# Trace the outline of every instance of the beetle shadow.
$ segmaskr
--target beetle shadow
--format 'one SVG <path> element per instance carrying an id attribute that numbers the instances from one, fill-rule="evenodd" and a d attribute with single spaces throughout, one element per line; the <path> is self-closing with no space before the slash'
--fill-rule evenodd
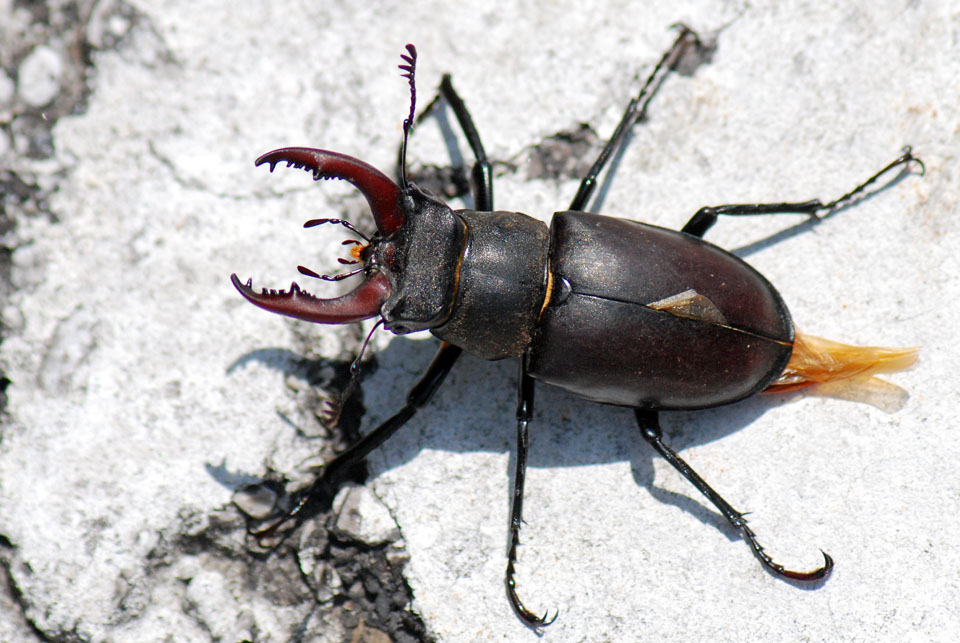
<path id="1" fill-rule="evenodd" d="M 228 376 L 252 363 L 257 363 L 284 374 L 291 374 L 299 369 L 298 363 L 302 361 L 301 357 L 289 349 L 281 348 L 260 348 L 245 353 L 229 364 L 226 370 Z"/>
<path id="2" fill-rule="evenodd" d="M 634 481 L 662 503 L 673 505 L 725 534 L 731 541 L 742 540 L 741 535 L 691 486 L 688 493 L 676 493 L 656 487 L 653 461 L 660 456 L 642 440 L 632 409 L 589 402 L 558 388 L 537 383 L 528 464 L 529 469 L 564 468 L 629 461 Z M 464 354 L 432 401 L 382 447 L 372 474 L 408 463 L 424 449 L 461 453 L 509 451 L 510 457 L 504 502 L 512 495 L 513 473 L 516 461 L 516 399 L 518 363 L 515 359 L 490 362 Z M 695 412 L 664 412 L 661 417 L 666 443 L 678 452 L 721 439 L 751 424 L 770 408 L 786 403 L 797 393 L 774 396 L 756 396 L 732 405 Z M 366 408 L 377 418 L 387 418 L 401 407 L 407 389 L 417 378 L 413 373 L 402 385 L 394 376 L 398 369 L 425 369 L 436 344 L 397 337 L 378 356 L 381 370 L 364 382 Z M 383 386 L 393 390 L 371 401 L 369 390 Z M 367 433 L 375 427 L 364 421 L 363 432 Z"/>
<path id="3" fill-rule="evenodd" d="M 290 349 L 279 347 L 265 347 L 246 352 L 230 362 L 225 371 L 227 377 L 251 364 L 258 364 L 281 375 L 283 380 L 292 377 L 303 382 L 305 387 L 314 387 L 318 392 L 325 390 L 332 394 L 346 387 L 349 376 L 351 361 L 308 358 Z M 302 439 L 311 440 L 332 441 L 338 433 L 356 434 L 356 422 L 352 408 L 350 413 L 345 413 L 344 418 L 335 431 L 319 423 L 311 427 L 303 426 L 279 409 L 274 409 L 277 420 L 289 430 Z M 222 460 L 217 466 L 209 462 L 205 465 L 208 473 L 215 481 L 231 491 L 265 480 L 269 476 L 262 472 L 249 472 L 229 470 Z M 325 395 L 316 395 L 318 406 L 314 411 L 319 415 L 327 410 L 323 403 L 329 398 Z M 354 406 L 352 400 L 348 404 Z"/>
<path id="4" fill-rule="evenodd" d="M 464 354 L 429 403 L 375 453 L 379 455 L 366 464 L 371 477 L 410 462 L 424 449 L 460 453 L 509 452 L 502 502 L 510 503 L 516 459 L 516 400 L 518 365 L 516 358 L 492 362 Z M 537 383 L 528 465 L 530 469 L 566 468 L 628 461 L 635 483 L 646 488 L 655 500 L 674 506 L 724 534 L 733 543 L 743 536 L 691 486 L 682 494 L 657 487 L 653 461 L 659 457 L 641 438 L 632 409 L 588 402 L 559 388 Z M 428 365 L 438 343 L 396 337 L 377 356 L 377 366 L 362 380 L 359 390 L 364 412 L 360 431 L 366 435 L 375 428 L 373 421 L 383 421 L 401 408 L 408 391 Z M 795 394 L 756 396 L 732 405 L 695 412 L 665 412 L 660 416 L 666 443 L 679 452 L 723 438 L 751 424 L 769 408 L 788 402 Z M 310 379 L 312 361 L 284 348 L 261 348 L 239 356 L 227 369 L 228 374 L 254 361 L 283 374 Z M 217 482 L 232 490 L 265 479 L 264 473 L 230 471 L 222 464 L 207 464 L 207 471 Z M 277 420 L 302 437 L 316 439 L 279 412 Z M 814 589 L 820 585 L 782 580 L 801 588 Z"/>
<path id="5" fill-rule="evenodd" d="M 770 396 L 755 396 L 734 404 L 707 410 L 661 413 L 660 420 L 665 442 L 683 457 L 683 450 L 719 440 L 751 424 L 769 409 L 784 402 L 783 396 L 776 400 Z M 656 486 L 654 470 L 650 463 L 659 456 L 651 450 L 642 449 L 650 453 L 652 457 L 639 456 L 641 467 L 634 459 L 631 472 L 638 485 L 647 487 L 652 497 L 665 504 L 673 505 L 705 525 L 715 527 L 732 542 L 744 540 L 741 533 L 703 496 L 691 485 L 687 485 L 682 493 L 667 490 Z M 741 507 L 742 499 L 734 498 L 730 502 L 736 507 Z M 720 495 L 726 497 L 722 487 L 716 489 Z M 713 485 L 713 481 L 707 478 L 707 483 Z M 742 466 L 750 466 L 747 461 Z"/>

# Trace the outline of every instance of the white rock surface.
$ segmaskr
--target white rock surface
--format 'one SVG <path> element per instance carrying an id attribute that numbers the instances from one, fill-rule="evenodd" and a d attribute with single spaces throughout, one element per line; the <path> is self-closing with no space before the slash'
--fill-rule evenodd
<path id="1" fill-rule="evenodd" d="M 555 132 L 589 121 L 606 138 L 625 104 L 673 37 L 666 27 L 679 19 L 703 30 L 723 27 L 714 61 L 689 77 L 670 77 L 620 161 L 600 210 L 676 229 L 701 205 L 838 196 L 911 144 L 927 166 L 925 178 L 913 175 L 810 229 L 801 218 L 772 217 L 720 222 L 707 238 L 744 256 L 780 289 L 801 329 L 858 344 L 923 345 L 918 368 L 889 378 L 912 394 L 899 413 L 817 396 L 760 397 L 725 409 L 665 415 L 665 434 L 695 468 L 737 507 L 752 511 L 752 525 L 776 559 L 799 568 L 817 565 L 821 547 L 838 561 L 833 579 L 813 592 L 768 577 L 706 502 L 641 443 L 629 411 L 592 405 L 546 387 L 538 388 L 519 575 L 522 597 L 533 610 L 561 609 L 547 635 L 552 641 L 955 640 L 960 532 L 955 327 L 960 299 L 959 55 L 960 16 L 949 4 L 899 1 L 715 3 L 691 0 L 642 9 L 628 3 L 378 2 L 363 5 L 292 1 L 287 3 L 137 2 L 140 15 L 119 50 L 99 52 L 87 113 L 61 120 L 54 132 L 58 163 L 68 171 L 50 206 L 57 217 L 20 220 L 13 278 L 19 289 L 2 312 L 7 331 L 0 353 L 11 387 L 0 455 L 0 524 L 15 561 L 10 570 L 29 618 L 45 633 L 95 640 L 227 640 L 253 635 L 282 641 L 305 615 L 256 584 L 242 583 L 242 566 L 169 548 L 192 522 L 227 504 L 242 476 L 292 470 L 317 448 L 294 428 L 309 421 L 284 383 L 305 333 L 317 335 L 315 354 L 338 358 L 344 330 L 298 326 L 245 304 L 226 279 L 233 270 L 263 286 L 286 287 L 298 263 L 329 270 L 341 251 L 334 231 L 299 229 L 307 217 L 354 215 L 363 209 L 349 185 L 313 184 L 303 173 L 254 169 L 252 158 L 275 147 L 298 144 L 337 149 L 390 171 L 407 107 L 406 87 L 395 68 L 405 42 L 418 45 L 420 100 L 427 101 L 444 71 L 453 73 L 493 159 L 508 160 Z M 510 611 L 503 589 L 514 423 L 516 364 L 465 358 L 433 403 L 373 459 L 373 490 L 391 507 L 406 540 L 415 606 L 438 641 L 515 641 L 532 636 Z M 379 336 L 379 371 L 364 383 L 367 427 L 393 412 L 433 351 L 433 342 Z M 507 170 L 496 180 L 497 207 L 548 217 L 571 200 L 577 181 L 530 180 Z M 427 122 L 413 141 L 410 154 L 420 162 L 448 162 L 437 128 Z M 315 639 L 342 640 L 332 624 Z"/>

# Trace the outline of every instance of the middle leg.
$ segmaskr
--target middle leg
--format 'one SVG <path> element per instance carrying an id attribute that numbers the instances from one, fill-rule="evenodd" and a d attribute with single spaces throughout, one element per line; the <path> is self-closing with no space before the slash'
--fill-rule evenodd
<path id="1" fill-rule="evenodd" d="M 508 556 L 505 580 L 508 597 L 516 613 L 525 623 L 534 628 L 540 628 L 551 624 L 557 618 L 558 612 L 550 619 L 546 613 L 541 617 L 524 606 L 517 593 L 515 576 L 519 536 L 522 520 L 523 493 L 529 446 L 529 424 L 533 415 L 534 393 L 534 381 L 527 372 L 525 358 L 521 356 L 519 372 L 517 418 L 517 449 L 511 515 Z"/>

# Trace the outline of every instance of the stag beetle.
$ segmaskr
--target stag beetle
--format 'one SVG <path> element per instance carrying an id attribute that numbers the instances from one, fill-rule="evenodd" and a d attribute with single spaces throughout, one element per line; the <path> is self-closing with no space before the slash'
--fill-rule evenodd
<path id="1" fill-rule="evenodd" d="M 360 160 L 336 152 L 296 147 L 279 149 L 260 156 L 255 165 L 285 163 L 312 173 L 314 180 L 335 178 L 350 181 L 368 201 L 378 231 L 363 243 L 354 239 L 351 262 L 360 268 L 331 278 L 300 266 L 303 275 L 333 280 L 360 273 L 365 278 L 354 291 L 334 299 L 316 298 L 292 282 L 289 291 L 255 290 L 232 274 L 232 283 L 247 300 L 269 311 L 317 323 L 344 324 L 379 316 L 378 324 L 398 335 L 427 330 L 443 341 L 431 364 L 411 390 L 402 409 L 325 466 L 311 487 L 299 495 L 294 508 L 261 535 L 294 517 L 299 525 L 306 506 L 333 495 L 348 469 L 396 432 L 431 398 L 464 350 L 486 359 L 519 358 L 516 465 L 505 582 L 509 600 L 522 621 L 537 629 L 554 621 L 527 609 L 517 595 L 515 572 L 535 380 L 557 386 L 593 402 L 633 407 L 642 437 L 705 496 L 742 535 L 763 566 L 776 575 L 801 582 L 827 578 L 834 561 L 823 551 L 824 565 L 812 571 L 792 571 L 775 562 L 763 549 L 744 517 L 705 482 L 679 455 L 662 441 L 659 411 L 702 409 L 733 403 L 766 390 L 789 390 L 819 382 L 905 368 L 915 360 L 916 350 L 849 346 L 797 333 L 782 297 L 762 275 L 739 258 L 701 239 L 719 217 L 796 213 L 816 218 L 852 201 L 885 173 L 913 162 L 926 171 L 910 149 L 836 200 L 724 205 L 701 208 L 680 231 L 586 212 L 600 172 L 647 108 L 666 76 L 686 57 L 708 55 L 707 46 L 691 28 L 678 24 L 679 35 L 656 65 L 582 183 L 568 210 L 555 213 L 549 226 L 525 214 L 493 210 L 492 170 L 471 117 L 447 74 L 443 77 L 437 98 L 416 118 L 415 48 L 409 44 L 400 67 L 410 86 L 410 112 L 404 123 L 399 158 L 399 184 Z M 453 111 L 475 157 L 472 173 L 475 210 L 455 210 L 406 179 L 406 148 L 413 126 L 438 106 L 441 98 Z M 340 219 L 314 219 L 306 227 L 332 222 L 360 232 Z"/>

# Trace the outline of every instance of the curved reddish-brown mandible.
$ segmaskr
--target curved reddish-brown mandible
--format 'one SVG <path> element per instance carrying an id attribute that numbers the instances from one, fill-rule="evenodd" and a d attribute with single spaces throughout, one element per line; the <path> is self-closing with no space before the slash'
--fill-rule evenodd
<path id="1" fill-rule="evenodd" d="M 356 322 L 378 315 L 381 307 L 390 295 L 391 290 L 388 279 L 383 273 L 375 272 L 359 286 L 348 294 L 332 299 L 321 299 L 301 290 L 295 282 L 291 284 L 290 291 L 269 291 L 265 289 L 258 293 L 252 289 L 252 280 L 242 283 L 236 274 L 231 275 L 231 282 L 245 298 L 255 305 L 268 311 L 315 323 L 342 324 Z"/>
<path id="2" fill-rule="evenodd" d="M 271 173 L 279 162 L 284 162 L 291 166 L 309 171 L 313 174 L 314 180 L 333 178 L 346 180 L 353 184 L 367 199 L 380 234 L 385 237 L 390 235 L 401 227 L 405 218 L 400 205 L 401 192 L 397 185 L 377 169 L 355 158 L 342 154 L 326 150 L 298 147 L 276 149 L 257 158 L 255 165 L 269 164 Z"/>

